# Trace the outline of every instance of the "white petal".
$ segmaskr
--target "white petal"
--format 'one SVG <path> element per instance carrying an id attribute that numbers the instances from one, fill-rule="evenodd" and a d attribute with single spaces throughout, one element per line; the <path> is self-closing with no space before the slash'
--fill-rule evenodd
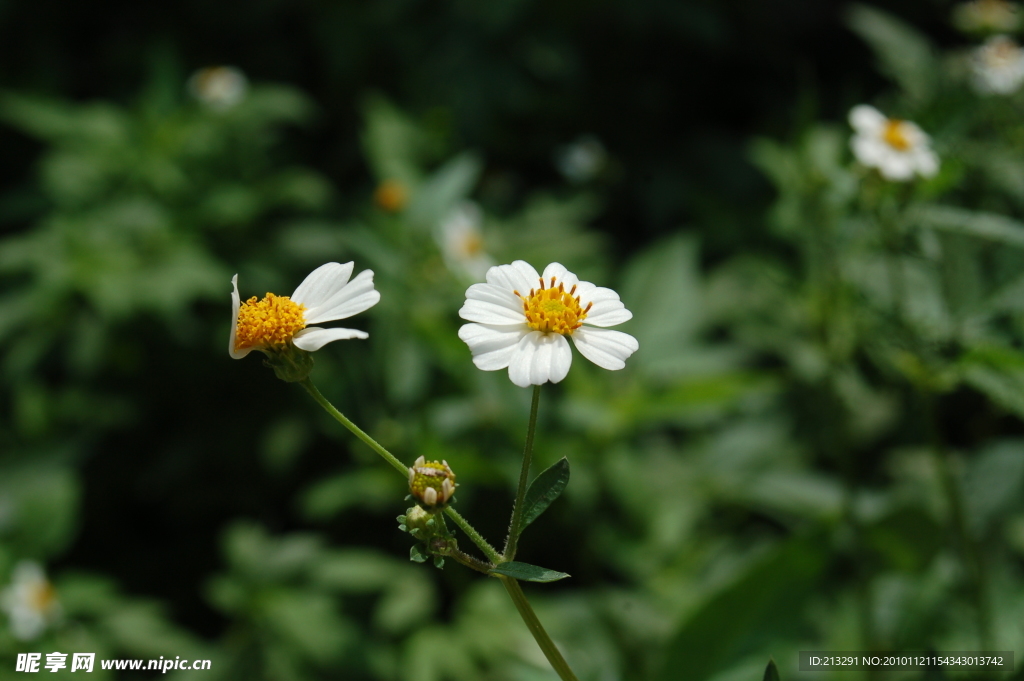
<path id="1" fill-rule="evenodd" d="M 572 286 L 580 283 L 578 277 L 574 274 L 568 271 L 564 266 L 556 262 L 548 265 L 541 276 L 545 281 L 546 287 L 550 287 L 550 283 L 551 277 L 555 277 L 555 287 L 560 283 L 564 283 L 566 290 L 570 289 Z"/>
<path id="2" fill-rule="evenodd" d="M 851 145 L 855 158 L 864 165 L 870 167 L 878 167 L 890 153 L 890 147 L 878 138 L 861 135 L 857 135 L 851 141 Z"/>
<path id="3" fill-rule="evenodd" d="M 513 383 L 521 387 L 532 385 L 540 385 L 546 382 L 558 383 L 567 375 L 571 362 L 571 353 L 569 345 L 564 336 L 554 333 L 543 333 L 539 331 L 532 331 L 524 336 L 516 346 L 509 365 L 509 376 Z"/>
<path id="4" fill-rule="evenodd" d="M 240 298 L 237 285 L 237 280 L 238 276 L 236 273 L 232 278 L 231 282 L 233 286 L 233 290 L 231 294 L 232 300 L 232 319 L 229 340 L 229 354 L 232 358 L 237 359 L 243 358 L 253 350 L 253 348 L 248 348 L 240 350 L 235 350 L 238 319 L 240 307 Z"/>
<path id="5" fill-rule="evenodd" d="M 295 290 L 291 297 L 291 301 L 304 305 L 308 310 L 319 306 L 331 296 L 345 286 L 351 276 L 354 266 L 353 262 L 342 264 L 330 262 L 319 267 L 309 274 Z"/>
<path id="6" fill-rule="evenodd" d="M 606 327 L 615 326 L 631 319 L 633 314 L 625 308 L 621 301 L 604 301 L 600 303 L 594 304 L 583 323 L 599 327 Z"/>
<path id="7" fill-rule="evenodd" d="M 334 292 L 330 297 L 314 307 L 307 305 L 307 309 L 304 314 L 306 323 L 313 324 L 347 318 L 364 311 L 377 303 L 380 298 L 380 293 L 373 288 L 373 270 L 364 270 L 344 286 Z"/>
<path id="8" fill-rule="evenodd" d="M 517 290 L 523 295 L 527 295 L 531 288 L 537 288 L 539 284 L 538 280 L 540 276 L 534 268 L 524 261 L 518 260 L 509 265 L 499 265 L 491 268 L 487 271 L 486 278 L 487 283 L 503 288 L 510 291 Z"/>
<path id="9" fill-rule="evenodd" d="M 859 105 L 850 110 L 849 117 L 850 125 L 859 132 L 864 133 L 872 133 L 879 130 L 886 124 L 888 119 L 880 112 L 873 107 L 866 105 Z"/>
<path id="10" fill-rule="evenodd" d="M 423 500 L 428 506 L 432 506 L 436 505 L 437 501 L 437 494 L 436 490 L 431 487 L 426 487 L 423 492 Z"/>
<path id="11" fill-rule="evenodd" d="M 300 349 L 309 352 L 316 351 L 328 343 L 339 340 L 358 338 L 363 339 L 368 338 L 368 333 L 359 330 L 342 328 L 332 328 L 326 329 L 318 327 L 306 327 L 293 336 L 293 344 Z"/>
<path id="12" fill-rule="evenodd" d="M 632 313 L 625 309 L 618 295 L 614 290 L 603 287 L 598 287 L 588 282 L 581 282 L 576 290 L 580 298 L 580 305 L 585 309 L 587 305 L 592 304 L 585 323 L 600 327 L 613 326 L 625 322 L 632 318 Z"/>
<path id="13" fill-rule="evenodd" d="M 626 359 L 637 350 L 639 346 L 637 340 L 631 335 L 608 329 L 589 328 L 584 326 L 573 332 L 572 337 L 577 348 L 584 357 L 603 368 L 611 370 L 618 370 L 624 368 Z"/>
<path id="14" fill-rule="evenodd" d="M 467 301 L 472 300 L 492 304 L 516 312 L 522 316 L 523 312 L 523 301 L 510 290 L 505 288 L 485 283 L 478 283 L 469 287 L 466 292 Z"/>
<path id="15" fill-rule="evenodd" d="M 929 149 L 922 149 L 915 153 L 915 157 L 918 173 L 924 177 L 932 177 L 938 172 L 939 166 L 939 160 L 936 154 Z"/>
<path id="16" fill-rule="evenodd" d="M 885 157 L 878 166 L 879 171 L 883 177 L 890 180 L 903 181 L 911 179 L 914 174 L 914 166 L 912 162 L 912 157 L 904 153 L 895 153 Z"/>
<path id="17" fill-rule="evenodd" d="M 521 325 L 526 323 L 526 318 L 521 305 L 519 309 L 513 310 L 501 305 L 468 298 L 459 312 L 460 317 L 468 321 L 493 325 Z"/>
<path id="18" fill-rule="evenodd" d="M 491 371 L 507 368 L 518 343 L 530 330 L 524 323 L 521 327 L 511 329 L 507 327 L 499 328 L 477 324 L 465 324 L 459 330 L 459 336 L 469 347 L 473 356 L 473 362 L 480 370 Z"/>

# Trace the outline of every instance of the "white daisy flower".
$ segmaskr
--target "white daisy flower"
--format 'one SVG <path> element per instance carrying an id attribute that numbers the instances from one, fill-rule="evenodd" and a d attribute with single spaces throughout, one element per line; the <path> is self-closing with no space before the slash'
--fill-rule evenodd
<path id="1" fill-rule="evenodd" d="M 193 74 L 188 80 L 187 87 L 192 96 L 212 109 L 222 111 L 232 108 L 243 100 L 248 90 L 248 79 L 240 69 L 230 66 L 213 66 L 200 69 Z"/>
<path id="2" fill-rule="evenodd" d="M 570 336 L 581 354 L 599 366 L 612 370 L 623 369 L 626 359 L 638 349 L 638 342 L 631 335 L 601 327 L 618 325 L 632 318 L 615 291 L 580 280 L 559 263 L 550 263 L 541 275 L 525 261 L 516 261 L 511 264 L 492 267 L 486 272 L 486 283 L 473 284 L 466 292 L 467 300 L 459 312 L 460 317 L 470 322 L 459 329 L 459 337 L 469 345 L 476 367 L 488 371 L 507 368 L 511 382 L 521 387 L 561 381 L 567 374 L 573 357 L 565 336 Z"/>
<path id="3" fill-rule="evenodd" d="M 309 352 L 316 351 L 327 343 L 342 339 L 367 338 L 368 334 L 359 330 L 343 328 L 322 328 L 308 325 L 348 318 L 370 308 L 380 300 L 380 293 L 374 289 L 372 270 L 365 270 L 349 281 L 354 268 L 353 262 L 342 264 L 331 262 L 321 266 L 308 275 L 290 296 L 277 296 L 269 292 L 261 301 L 254 297 L 241 304 L 237 284 L 237 273 L 232 279 L 232 309 L 233 321 L 229 343 L 229 355 L 238 360 L 257 349 L 268 354 L 285 351 L 291 346 Z"/>
<path id="4" fill-rule="evenodd" d="M 974 50 L 971 55 L 972 83 L 978 92 L 984 94 L 1011 94 L 1019 89 L 1024 79 L 1024 51 L 1009 37 L 1000 35 L 989 38 L 985 43 Z"/>
<path id="5" fill-rule="evenodd" d="M 441 250 L 446 264 L 453 273 L 467 275 L 472 281 L 484 277 L 487 270 L 496 263 L 486 251 L 481 229 L 482 213 L 478 205 L 470 201 L 463 201 L 440 223 L 436 238 Z"/>
<path id="6" fill-rule="evenodd" d="M 41 566 L 32 561 L 21 561 L 13 570 L 11 584 L 0 595 L 0 608 L 8 614 L 12 636 L 20 640 L 30 640 L 39 637 L 47 627 L 57 621 L 61 613 L 61 608 L 56 596 L 56 591 L 47 579 Z"/>
<path id="7" fill-rule="evenodd" d="M 999 32 L 1003 33 L 1015 31 L 1021 24 L 1021 15 L 1018 4 L 1003 0 L 974 0 L 969 2 L 962 3 L 954 8 L 953 17 L 953 22 L 956 27 L 966 32 Z"/>
<path id="8" fill-rule="evenodd" d="M 865 166 L 877 169 L 884 178 L 897 181 L 911 180 L 915 175 L 931 177 L 938 173 L 939 159 L 930 147 L 930 139 L 916 124 L 904 120 L 888 118 L 869 105 L 858 105 L 852 109 L 849 115 L 849 122 L 856 132 L 851 141 L 851 147 L 857 160 Z"/>

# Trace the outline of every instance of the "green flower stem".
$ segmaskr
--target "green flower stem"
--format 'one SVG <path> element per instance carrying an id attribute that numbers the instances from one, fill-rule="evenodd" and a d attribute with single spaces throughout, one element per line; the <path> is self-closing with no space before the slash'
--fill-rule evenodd
<path id="1" fill-rule="evenodd" d="M 501 576 L 500 578 L 523 620 L 551 665 L 563 681 L 579 681 L 543 627 L 528 601 L 517 580 L 513 578 Z M 536 396 L 533 404 L 536 408 Z"/>
<path id="2" fill-rule="evenodd" d="M 514 559 L 516 553 L 524 503 L 532 457 L 533 442 L 535 432 L 541 385 L 535 385 L 533 394 L 531 410 L 521 470 L 513 513 L 510 524 L 509 533 L 504 552 L 503 561 L 510 561 Z"/>
<path id="3" fill-rule="evenodd" d="M 380 455 L 407 480 L 409 473 L 409 467 L 404 464 L 334 407 L 319 391 L 308 377 L 300 383 L 321 407 L 372 449 Z M 449 508 L 445 511 L 452 519 L 484 553 L 491 562 L 498 562 L 501 558 L 499 553 L 457 512 Z"/>
<path id="4" fill-rule="evenodd" d="M 300 383 L 318 403 L 335 419 L 381 456 L 405 478 L 409 477 L 409 467 L 404 464 L 335 408 L 319 391 L 308 377 L 300 382 Z"/>
<path id="5" fill-rule="evenodd" d="M 465 553 L 458 549 L 451 549 L 448 554 L 452 559 L 469 568 L 484 574 L 490 576 L 490 570 L 493 566 Z"/>
<path id="6" fill-rule="evenodd" d="M 449 506 L 444 511 L 453 521 L 470 539 L 484 554 L 491 563 L 497 563 L 502 561 L 502 557 L 480 534 L 476 529 L 469 524 L 464 517 L 455 510 Z"/>
<path id="7" fill-rule="evenodd" d="M 491 562 L 496 564 L 513 558 L 529 472 L 539 399 L 540 386 L 535 386 L 523 465 L 511 527 L 511 532 L 504 559 L 454 508 L 446 508 L 445 512 L 481 550 Z M 544 629 L 515 579 L 499 576 L 522 618 L 552 666 L 563 681 L 579 681 L 576 677 Z M 408 478 L 408 467 L 336 409 L 319 391 L 307 377 L 300 383 L 319 405 L 340 423 L 381 456 L 404 477 Z M 488 575 L 490 566 L 456 549 L 449 554 L 456 562 Z"/>

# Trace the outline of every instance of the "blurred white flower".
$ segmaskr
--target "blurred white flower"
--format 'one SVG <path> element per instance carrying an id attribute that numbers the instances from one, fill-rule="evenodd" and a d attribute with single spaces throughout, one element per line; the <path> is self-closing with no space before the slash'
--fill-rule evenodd
<path id="1" fill-rule="evenodd" d="M 555 154 L 555 164 L 558 170 L 570 181 L 577 184 L 581 184 L 594 178 L 605 166 L 608 158 L 606 150 L 599 140 L 592 136 L 586 135 L 581 137 L 572 143 L 559 148 Z"/>
<path id="2" fill-rule="evenodd" d="M 929 178 L 937 173 L 940 160 L 930 147 L 930 139 L 916 124 L 904 120 L 888 118 L 869 105 L 858 105 L 852 109 L 849 115 L 849 121 L 855 132 L 851 142 L 851 147 L 857 160 L 865 166 L 877 169 L 884 178 L 897 181 L 910 180 L 916 175 Z"/>
<path id="3" fill-rule="evenodd" d="M 354 268 L 354 263 L 339 264 L 332 262 L 319 267 L 307 276 L 290 297 L 269 293 L 260 301 L 254 296 L 242 304 L 238 293 L 237 274 L 232 278 L 232 325 L 229 342 L 229 355 L 238 360 L 254 350 L 266 352 L 284 351 L 291 345 L 308 352 L 316 351 L 327 343 L 342 339 L 367 338 L 368 333 L 353 329 L 312 327 L 307 325 L 347 318 L 370 308 L 380 300 L 380 293 L 374 289 L 372 270 L 365 270 L 349 281 Z"/>
<path id="4" fill-rule="evenodd" d="M 1011 94 L 1019 89 L 1024 79 L 1024 52 L 1010 37 L 999 35 L 990 38 L 972 52 L 970 62 L 972 73 L 972 82 L 976 90 L 983 94 Z"/>
<path id="5" fill-rule="evenodd" d="M 470 347 L 476 367 L 486 371 L 508 368 L 509 378 L 519 387 L 561 381 L 567 374 L 573 357 L 565 336 L 570 336 L 581 354 L 602 368 L 613 370 L 623 369 L 626 359 L 638 349 L 638 342 L 631 335 L 601 327 L 618 325 L 632 318 L 615 291 L 580 280 L 559 263 L 548 264 L 542 276 L 525 261 L 516 261 L 511 264 L 491 267 L 486 274 L 486 283 L 473 284 L 466 292 L 467 300 L 458 314 L 470 323 L 460 327 L 459 336 Z"/>
<path id="6" fill-rule="evenodd" d="M 61 613 L 61 608 L 56 596 L 56 591 L 47 579 L 41 565 L 30 561 L 22 561 L 16 565 L 13 571 L 11 584 L 0 593 L 0 608 L 6 612 L 9 618 L 11 632 L 14 637 L 21 640 L 30 640 L 39 637 L 47 627 L 57 621 Z"/>
<path id="7" fill-rule="evenodd" d="M 240 69 L 230 66 L 213 66 L 200 69 L 189 78 L 187 85 L 190 94 L 205 105 L 215 110 L 222 111 L 232 108 L 241 102 L 247 94 L 248 88 L 248 79 Z"/>
<path id="8" fill-rule="evenodd" d="M 959 29 L 966 32 L 986 32 L 1005 33 L 1014 31 L 1021 26 L 1021 15 L 1018 4 L 1002 0 L 974 0 L 957 5 L 953 12 L 953 24 Z"/>
<path id="9" fill-rule="evenodd" d="M 477 204 L 465 200 L 457 205 L 440 224 L 435 236 L 449 270 L 458 275 L 464 275 L 473 281 L 483 277 L 488 269 L 495 264 L 493 260 L 486 251 L 481 229 L 482 212 Z"/>

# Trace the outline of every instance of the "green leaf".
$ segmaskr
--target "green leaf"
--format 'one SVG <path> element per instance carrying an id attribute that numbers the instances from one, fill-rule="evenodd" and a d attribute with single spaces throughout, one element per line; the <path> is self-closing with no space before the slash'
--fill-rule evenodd
<path id="1" fill-rule="evenodd" d="M 1024 223 L 996 214 L 938 205 L 927 205 L 919 207 L 911 213 L 911 218 L 935 229 L 963 234 L 1020 248 L 1024 246 Z"/>
<path id="2" fill-rule="evenodd" d="M 957 363 L 963 381 L 989 397 L 993 402 L 1014 413 L 1020 418 L 1024 418 L 1024 355 L 1013 348 L 991 346 L 974 348 L 961 357 Z"/>
<path id="3" fill-rule="evenodd" d="M 568 460 L 564 457 L 537 476 L 528 489 L 525 496 L 522 519 L 519 531 L 520 533 L 547 509 L 550 504 L 559 496 L 568 484 L 570 472 Z"/>
<path id="4" fill-rule="evenodd" d="M 780 677 L 775 663 L 773 659 L 770 659 L 764 674 L 763 681 L 780 681 Z"/>
<path id="5" fill-rule="evenodd" d="M 848 21 L 850 28 L 869 44 L 877 57 L 879 70 L 892 79 L 912 98 L 922 102 L 929 99 L 934 89 L 935 75 L 939 71 L 934 50 L 923 34 L 888 13 L 863 5 L 855 5 L 849 10 Z"/>
<path id="6" fill-rule="evenodd" d="M 490 574 L 502 575 L 524 581 L 539 582 L 551 582 L 560 580 L 569 577 L 570 575 L 529 564 L 515 561 L 509 561 L 501 564 L 490 570 Z"/>
<path id="7" fill-rule="evenodd" d="M 425 551 L 422 544 L 416 544 L 410 548 L 410 560 L 414 562 L 421 563 L 425 562 L 431 555 Z"/>
<path id="8" fill-rule="evenodd" d="M 796 635 L 806 627 L 804 612 L 807 603 L 818 588 L 825 574 L 829 551 L 820 534 L 790 538 L 751 562 L 731 583 L 725 585 L 686 617 L 665 647 L 668 652 L 660 673 L 653 677 L 658 681 L 678 681 L 679 670 L 686 669 L 686 681 L 704 681 L 731 667 L 737 659 L 769 650 L 771 646 L 788 636 Z"/>

